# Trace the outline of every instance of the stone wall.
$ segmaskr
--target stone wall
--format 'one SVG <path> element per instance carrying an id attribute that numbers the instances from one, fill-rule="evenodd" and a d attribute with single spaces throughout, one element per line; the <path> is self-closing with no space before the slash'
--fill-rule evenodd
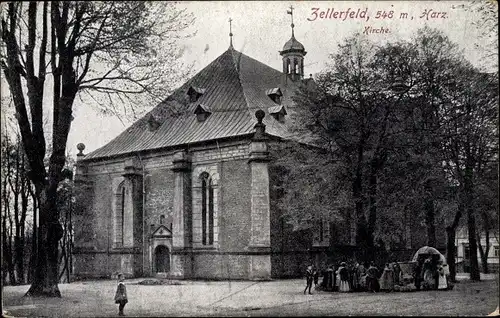
<path id="1" fill-rule="evenodd" d="M 140 172 L 144 178 L 144 245 L 133 249 L 125 249 L 117 250 L 113 245 L 113 209 L 115 190 L 124 179 L 122 175 L 127 161 L 133 157 L 87 163 L 87 177 L 91 184 L 88 191 L 93 196 L 87 203 L 87 209 L 82 209 L 80 218 L 85 226 L 77 226 L 76 232 L 82 233 L 75 236 L 75 263 L 74 268 L 75 276 L 84 277 L 109 277 L 121 270 L 128 276 L 137 275 L 139 267 L 147 277 L 152 274 L 154 260 L 151 237 L 152 232 L 157 229 L 161 221 L 170 230 L 173 222 L 174 173 L 172 167 L 173 151 L 158 151 L 160 152 L 139 158 L 139 166 L 146 168 Z M 230 279 L 241 279 L 248 278 L 249 270 L 249 254 L 247 250 L 250 236 L 250 197 L 251 171 L 248 161 L 248 141 L 230 142 L 209 144 L 189 148 L 191 162 L 192 180 L 195 180 L 202 171 L 207 171 L 216 181 L 217 192 L 214 199 L 216 207 L 214 225 L 217 244 L 210 248 L 195 247 L 192 256 L 192 278 Z M 196 225 L 193 219 L 193 239 L 196 235 Z M 197 199 L 193 196 L 192 200 L 195 204 Z"/>

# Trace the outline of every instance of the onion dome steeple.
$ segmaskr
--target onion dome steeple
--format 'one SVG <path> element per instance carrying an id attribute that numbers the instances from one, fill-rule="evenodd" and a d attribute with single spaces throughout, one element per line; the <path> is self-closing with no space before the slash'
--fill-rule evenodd
<path id="1" fill-rule="evenodd" d="M 307 53 L 303 45 L 295 38 L 294 33 L 293 12 L 294 8 L 290 5 L 290 10 L 287 10 L 287 14 L 291 14 L 291 20 L 292 36 L 285 44 L 282 51 L 279 52 L 282 57 L 283 63 L 283 73 L 291 76 L 292 80 L 301 80 L 304 76 L 304 57 Z"/>

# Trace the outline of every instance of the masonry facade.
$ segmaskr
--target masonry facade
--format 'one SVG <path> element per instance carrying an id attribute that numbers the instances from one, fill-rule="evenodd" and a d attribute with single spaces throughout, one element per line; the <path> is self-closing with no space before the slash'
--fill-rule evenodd
<path id="1" fill-rule="evenodd" d="M 298 264 L 303 261 L 290 254 L 287 260 L 275 256 L 284 254 L 281 237 L 285 231 L 293 250 L 306 257 L 307 244 L 298 243 L 291 228 L 284 229 L 277 221 L 280 213 L 272 204 L 269 146 L 290 139 L 290 120 L 288 115 L 293 112 L 293 95 L 303 85 L 310 85 L 312 79 L 304 79 L 304 46 L 294 38 L 292 25 L 292 36 L 280 52 L 283 63 L 283 71 L 276 70 L 235 50 L 232 46 L 142 118 L 108 144 L 88 154 L 83 153 L 85 146 L 79 143 L 76 174 L 77 196 L 75 223 L 74 274 L 79 277 L 108 277 L 121 271 L 128 277 L 159 276 L 174 278 L 233 279 L 268 279 L 274 276 L 282 276 L 291 265 L 284 266 L 283 262 Z"/>

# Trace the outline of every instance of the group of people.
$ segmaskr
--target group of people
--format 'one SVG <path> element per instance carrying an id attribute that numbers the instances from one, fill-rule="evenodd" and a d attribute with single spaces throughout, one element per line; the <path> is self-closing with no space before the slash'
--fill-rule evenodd
<path id="1" fill-rule="evenodd" d="M 311 265 L 306 269 L 306 287 L 304 294 L 309 290 L 310 295 L 313 282 L 316 288 L 327 291 L 350 292 L 358 292 L 362 291 L 373 292 L 379 292 L 381 291 L 390 292 L 395 290 L 395 286 L 400 286 L 406 284 L 403 280 L 403 272 L 398 262 L 386 263 L 382 271 L 377 267 L 374 262 L 361 264 L 357 262 L 350 263 L 342 262 L 336 266 L 331 264 L 320 270 Z M 414 281 L 418 291 L 421 287 L 425 290 L 432 289 L 447 289 L 447 269 L 445 264 L 436 263 L 430 259 L 418 263 L 414 272 Z M 318 284 L 320 274 L 324 278 L 318 287 Z"/>
<path id="2" fill-rule="evenodd" d="M 416 289 L 419 290 L 422 288 L 424 290 L 443 290 L 448 289 L 449 284 L 448 281 L 449 270 L 447 264 L 440 260 L 430 256 L 428 257 L 422 257 L 418 259 L 416 267 L 414 269 L 413 275 Z"/>

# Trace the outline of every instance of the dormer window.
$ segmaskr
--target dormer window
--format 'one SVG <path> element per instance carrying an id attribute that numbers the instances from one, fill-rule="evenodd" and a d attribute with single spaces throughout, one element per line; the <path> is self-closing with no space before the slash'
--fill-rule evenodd
<path id="1" fill-rule="evenodd" d="M 205 121 L 212 112 L 211 111 L 210 107 L 207 106 L 202 104 L 199 104 L 196 108 L 194 112 L 196 114 L 197 118 L 198 121 L 201 122 Z"/>
<path id="2" fill-rule="evenodd" d="M 270 97 L 276 104 L 281 104 L 281 99 L 283 95 L 280 89 L 281 88 L 271 88 L 273 89 L 269 89 L 266 91 L 266 95 Z"/>
<path id="3" fill-rule="evenodd" d="M 274 117 L 277 121 L 282 122 L 284 122 L 285 115 L 287 115 L 287 113 L 285 107 L 282 105 L 278 106 L 275 106 L 268 108 L 269 114 Z"/>
<path id="4" fill-rule="evenodd" d="M 187 95 L 189 96 L 190 102 L 194 102 L 196 101 L 205 93 L 206 89 L 193 86 L 191 86 L 188 90 Z"/>
<path id="5" fill-rule="evenodd" d="M 156 119 L 151 113 L 148 119 L 148 130 L 150 131 L 154 131 L 158 129 L 161 125 L 161 123 L 157 120 Z"/>

